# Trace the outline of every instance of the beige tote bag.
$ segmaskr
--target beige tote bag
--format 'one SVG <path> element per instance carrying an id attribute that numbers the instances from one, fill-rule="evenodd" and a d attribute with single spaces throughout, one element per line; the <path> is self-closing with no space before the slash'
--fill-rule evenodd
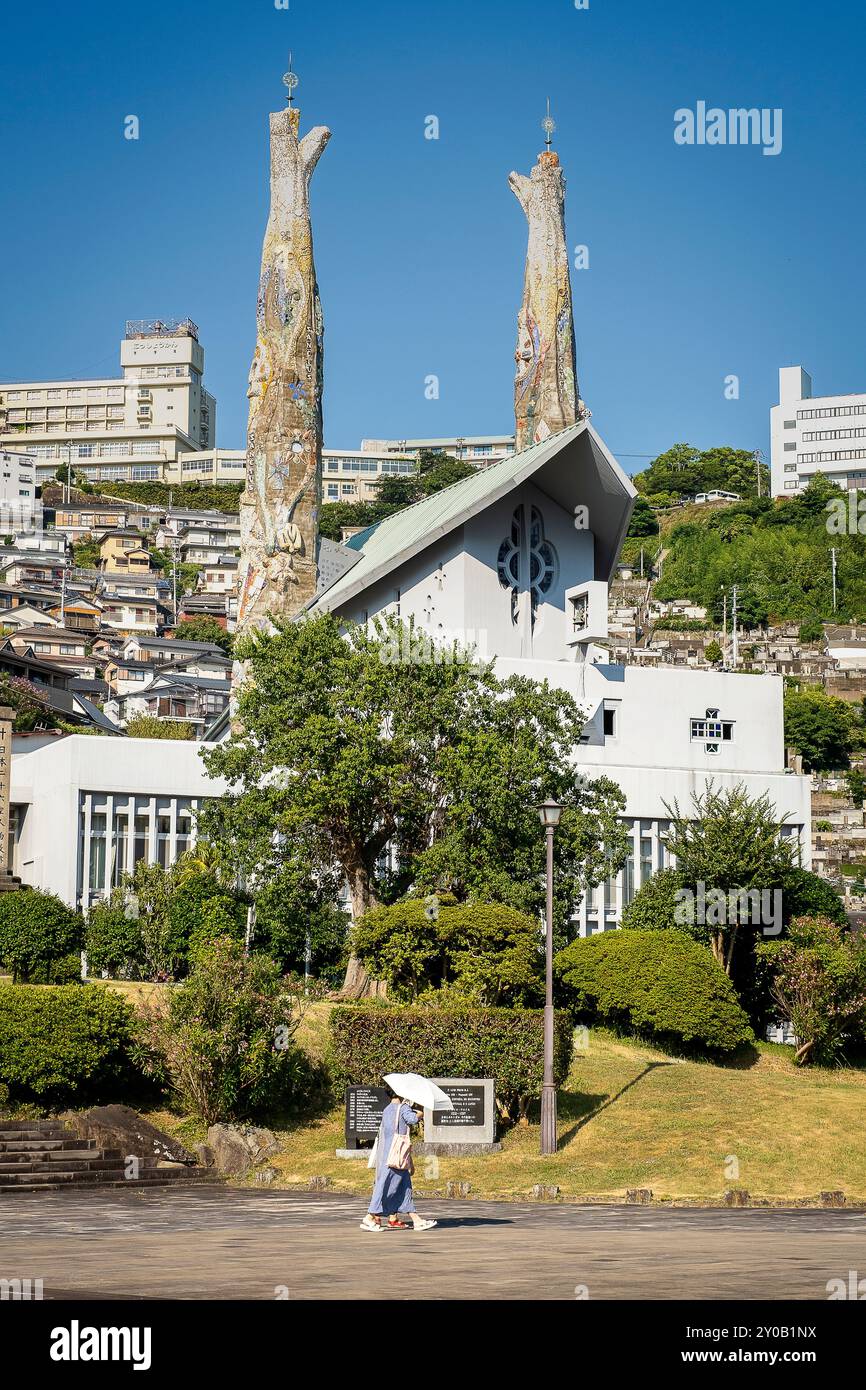
<path id="1" fill-rule="evenodd" d="M 402 1108 L 402 1101 L 398 1106 L 395 1130 L 388 1153 L 387 1166 L 391 1169 L 398 1171 L 406 1171 L 413 1172 L 413 1166 L 411 1154 L 411 1139 L 408 1133 L 404 1135 L 399 1134 L 400 1113 Z"/>

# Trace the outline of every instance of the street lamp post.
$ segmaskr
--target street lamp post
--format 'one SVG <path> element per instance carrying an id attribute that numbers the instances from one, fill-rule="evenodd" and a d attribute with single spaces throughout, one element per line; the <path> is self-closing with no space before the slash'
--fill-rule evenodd
<path id="1" fill-rule="evenodd" d="M 553 800 L 548 800 L 539 807 L 539 816 L 546 833 L 546 920 L 545 967 L 544 1045 L 543 1076 L 541 1104 L 541 1155 L 556 1154 L 556 1094 L 553 1067 L 554 1020 L 553 997 L 553 840 L 555 828 L 559 823 L 562 807 Z"/>

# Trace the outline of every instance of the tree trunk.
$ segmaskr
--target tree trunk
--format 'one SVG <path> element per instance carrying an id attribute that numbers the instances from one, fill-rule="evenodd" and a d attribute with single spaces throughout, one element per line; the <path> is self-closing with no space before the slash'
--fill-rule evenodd
<path id="1" fill-rule="evenodd" d="M 352 953 L 349 958 L 343 984 L 337 998 L 345 1000 L 354 1000 L 373 997 L 384 997 L 387 991 L 386 982 L 373 980 L 357 956 Z M 365 866 L 358 865 L 352 869 L 347 869 L 347 873 L 351 902 L 353 923 L 367 911 L 378 904 L 371 889 L 369 875 Z"/>

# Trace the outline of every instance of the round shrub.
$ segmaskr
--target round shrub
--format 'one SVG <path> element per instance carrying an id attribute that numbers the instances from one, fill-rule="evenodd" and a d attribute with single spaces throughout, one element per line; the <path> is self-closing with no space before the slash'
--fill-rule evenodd
<path id="1" fill-rule="evenodd" d="M 134 1017 L 127 1003 L 102 985 L 37 986 L 0 984 L 0 1082 L 7 1086 L 13 1098 L 55 1104 L 116 1099 L 136 1076 L 131 1058 L 134 1041 Z"/>
<path id="2" fill-rule="evenodd" d="M 411 1001 L 431 990 L 446 988 L 479 1005 L 530 1005 L 541 1001 L 543 993 L 543 956 L 539 921 L 501 903 L 450 903 L 433 895 L 425 899 L 407 898 L 391 906 L 375 908 L 356 924 L 352 935 L 354 951 L 374 978 L 386 980 L 393 997 Z"/>
<path id="3" fill-rule="evenodd" d="M 575 1015 L 647 1035 L 668 1043 L 697 1045 L 712 1051 L 730 1052 L 755 1038 L 729 979 L 706 947 L 677 931 L 612 931 L 572 943 L 554 958 L 561 1000 Z"/>
<path id="4" fill-rule="evenodd" d="M 81 916 L 70 908 L 56 895 L 31 888 L 23 888 L 12 892 L 0 893 L 0 960 L 13 975 L 13 981 L 28 982 L 36 972 L 47 969 L 53 961 L 66 957 L 82 945 L 83 923 Z"/>

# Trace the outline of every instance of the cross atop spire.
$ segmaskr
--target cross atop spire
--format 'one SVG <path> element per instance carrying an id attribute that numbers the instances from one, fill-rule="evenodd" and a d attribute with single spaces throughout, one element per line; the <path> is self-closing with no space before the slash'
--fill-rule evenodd
<path id="1" fill-rule="evenodd" d="M 294 91 L 298 87 L 300 79 L 295 73 L 292 68 L 292 52 L 289 53 L 289 67 L 287 72 L 283 75 L 282 80 L 283 85 L 287 88 L 287 103 L 291 109 L 294 99 Z"/>
<path id="2" fill-rule="evenodd" d="M 550 152 L 552 140 L 552 134 L 556 129 L 556 125 L 550 114 L 550 101 L 548 96 L 547 101 L 547 109 L 545 118 L 541 122 L 542 129 L 545 131 L 545 143 L 547 152 Z"/>

